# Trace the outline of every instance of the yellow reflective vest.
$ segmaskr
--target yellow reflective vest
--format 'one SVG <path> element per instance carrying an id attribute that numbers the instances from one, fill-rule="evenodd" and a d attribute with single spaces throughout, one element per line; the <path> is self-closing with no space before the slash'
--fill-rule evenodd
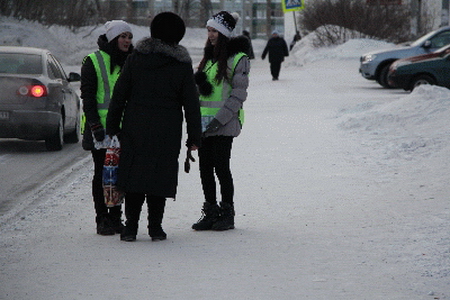
<path id="1" fill-rule="evenodd" d="M 111 73 L 110 55 L 105 52 L 101 50 L 95 52 L 88 55 L 92 62 L 96 72 L 97 78 L 97 92 L 96 97 L 98 113 L 100 118 L 100 121 L 103 127 L 106 127 L 106 118 L 109 106 L 110 100 L 111 99 L 115 84 L 120 74 L 121 69 L 120 66 L 116 65 Z M 83 133 L 86 120 L 85 115 L 83 114 L 82 131 Z"/>
<path id="2" fill-rule="evenodd" d="M 229 80 L 223 80 L 222 82 L 218 83 L 215 78 L 218 71 L 218 64 L 209 60 L 206 64 L 203 70 L 207 77 L 207 81 L 211 83 L 213 88 L 212 92 L 209 96 L 200 95 L 200 106 L 203 132 L 217 113 L 224 105 L 231 93 L 232 87 L 230 83 L 234 75 L 234 71 L 236 66 L 239 62 L 246 54 L 241 52 L 232 57 L 229 58 L 227 65 L 230 66 L 228 76 Z M 244 122 L 244 109 L 239 109 L 239 120 L 242 126 Z"/>

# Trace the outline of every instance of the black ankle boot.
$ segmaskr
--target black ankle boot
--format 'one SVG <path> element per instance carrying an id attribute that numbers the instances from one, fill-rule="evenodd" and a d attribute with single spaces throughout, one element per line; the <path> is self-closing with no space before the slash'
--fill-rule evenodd
<path id="1" fill-rule="evenodd" d="M 120 238 L 122 241 L 126 241 L 131 242 L 136 240 L 138 228 L 137 225 L 133 225 L 127 224 L 123 229 L 122 234 L 121 232 Z"/>
<path id="2" fill-rule="evenodd" d="M 150 195 L 147 197 L 148 215 L 148 233 L 152 240 L 153 241 L 163 240 L 167 239 L 167 234 L 163 231 L 162 226 L 162 220 L 163 220 L 166 198 L 162 197 L 154 196 Z"/>
<path id="3" fill-rule="evenodd" d="M 235 228 L 234 223 L 234 219 L 235 213 L 233 205 L 228 203 L 222 202 L 220 204 L 220 215 L 216 222 L 212 225 L 212 230 L 221 231 L 226 230 L 233 229 Z"/>
<path id="4" fill-rule="evenodd" d="M 202 210 L 202 216 L 197 223 L 196 223 L 192 225 L 192 229 L 199 231 L 204 230 L 211 230 L 213 225 L 217 220 L 219 216 L 219 208 L 217 204 L 216 203 L 212 204 L 208 202 L 204 202 Z"/>
<path id="5" fill-rule="evenodd" d="M 161 226 L 157 227 L 150 227 L 149 230 L 149 236 L 150 236 L 152 241 L 163 240 L 167 239 L 167 235 L 163 230 Z"/>
<path id="6" fill-rule="evenodd" d="M 108 214 L 107 212 L 96 217 L 96 222 L 97 228 L 96 226 L 97 234 L 106 236 L 109 235 L 113 235 L 116 233 L 112 225 L 112 223 Z"/>
<path id="7" fill-rule="evenodd" d="M 125 200 L 125 213 L 126 219 L 125 226 L 122 231 L 120 238 L 123 241 L 135 241 L 137 236 L 139 220 L 143 202 L 145 198 L 145 194 L 133 193 L 127 193 Z"/>
<path id="8" fill-rule="evenodd" d="M 122 213 L 120 205 L 115 207 L 109 209 L 109 215 L 111 223 L 111 225 L 115 231 L 115 233 L 120 233 L 123 231 L 124 227 L 121 217 Z"/>

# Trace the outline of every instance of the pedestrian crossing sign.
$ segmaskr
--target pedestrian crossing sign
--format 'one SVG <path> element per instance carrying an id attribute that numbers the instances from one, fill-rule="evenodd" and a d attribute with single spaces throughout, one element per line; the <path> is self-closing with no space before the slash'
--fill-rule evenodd
<path id="1" fill-rule="evenodd" d="M 282 3 L 283 12 L 287 12 L 296 11 L 302 10 L 304 7 L 304 0 L 283 0 Z"/>

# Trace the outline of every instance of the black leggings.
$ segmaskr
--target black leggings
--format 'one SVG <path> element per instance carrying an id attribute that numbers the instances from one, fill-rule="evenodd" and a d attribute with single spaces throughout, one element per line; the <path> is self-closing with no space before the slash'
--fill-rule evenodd
<path id="1" fill-rule="evenodd" d="M 198 149 L 199 157 L 200 175 L 204 194 L 206 202 L 213 204 L 217 203 L 216 188 L 216 183 L 214 173 L 216 174 L 220 184 L 221 201 L 233 205 L 234 187 L 233 180 L 230 168 L 230 162 L 233 137 L 229 136 L 212 136 L 204 139 L 201 148 Z"/>
<path id="2" fill-rule="evenodd" d="M 282 62 L 281 61 L 279 62 L 271 62 L 270 65 L 271 74 L 274 79 L 278 79 L 280 73 L 281 67 Z"/>

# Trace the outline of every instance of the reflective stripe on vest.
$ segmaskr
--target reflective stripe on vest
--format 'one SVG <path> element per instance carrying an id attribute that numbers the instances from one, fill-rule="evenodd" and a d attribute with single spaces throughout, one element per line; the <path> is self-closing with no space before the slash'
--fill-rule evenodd
<path id="1" fill-rule="evenodd" d="M 213 64 L 210 59 L 205 66 L 204 71 L 206 73 L 207 79 L 213 86 L 213 90 L 211 95 L 206 96 L 200 95 L 200 106 L 202 119 L 204 119 L 204 123 L 208 123 L 217 113 L 224 105 L 231 93 L 231 84 L 227 81 L 223 79 L 223 84 L 217 84 L 215 77 L 218 71 L 218 67 L 217 62 Z M 231 80 L 234 75 L 235 67 L 239 62 L 246 54 L 241 52 L 232 57 L 228 60 L 227 65 L 230 66 L 229 71 L 228 78 Z M 244 117 L 243 109 L 239 109 L 239 119 L 242 125 L 244 121 Z"/>

